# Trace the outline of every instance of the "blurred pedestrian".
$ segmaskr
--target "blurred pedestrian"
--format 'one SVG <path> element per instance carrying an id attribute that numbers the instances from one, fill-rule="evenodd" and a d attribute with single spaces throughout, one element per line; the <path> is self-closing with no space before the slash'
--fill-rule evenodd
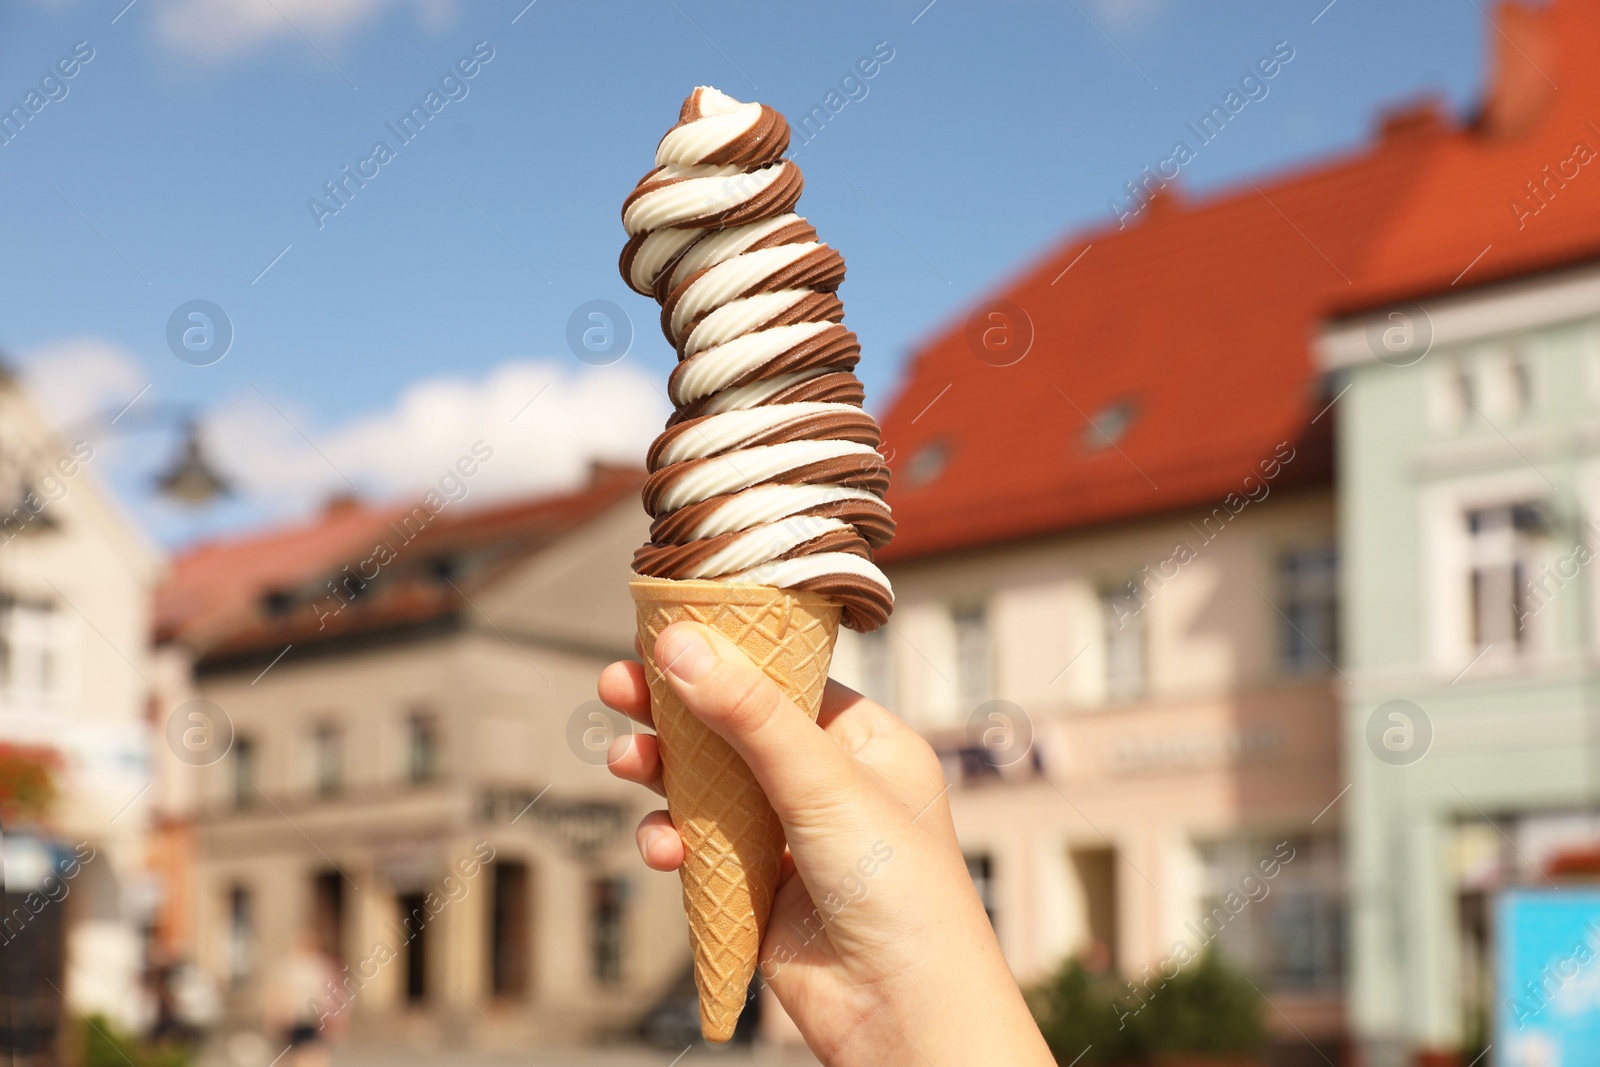
<path id="1" fill-rule="evenodd" d="M 329 1061 L 323 1019 L 327 985 L 337 976 L 334 961 L 322 950 L 315 931 L 307 928 L 297 932 L 288 953 L 273 967 L 265 992 L 265 1026 L 288 1045 L 290 1054 L 287 1063 L 294 1067 L 326 1067 Z"/>

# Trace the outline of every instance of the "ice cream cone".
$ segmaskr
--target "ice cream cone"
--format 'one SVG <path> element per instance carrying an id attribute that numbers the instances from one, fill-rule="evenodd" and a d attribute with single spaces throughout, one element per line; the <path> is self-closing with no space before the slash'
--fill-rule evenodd
<path id="1" fill-rule="evenodd" d="M 750 769 L 726 742 L 687 710 L 651 658 L 657 636 L 670 624 L 685 620 L 705 623 L 731 640 L 813 720 L 818 715 L 840 619 L 841 607 L 826 598 L 800 591 L 711 581 L 640 578 L 630 582 L 645 659 L 670 815 L 684 842 L 686 858 L 680 872 L 694 958 L 702 1031 L 708 1041 L 729 1041 L 743 1007 L 772 906 L 785 841 L 782 827 Z"/>

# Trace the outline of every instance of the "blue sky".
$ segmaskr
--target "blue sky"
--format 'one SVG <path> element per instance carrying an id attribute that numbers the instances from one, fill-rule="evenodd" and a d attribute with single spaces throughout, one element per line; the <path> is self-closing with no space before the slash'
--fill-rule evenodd
<path id="1" fill-rule="evenodd" d="M 862 336 L 869 406 L 883 410 L 917 341 L 1072 231 L 1110 220 L 1109 202 L 1281 40 L 1295 55 L 1244 113 L 1182 173 L 1190 196 L 1358 146 L 1383 106 L 1431 90 L 1465 113 L 1481 85 L 1489 27 L 1472 1 L 1379 6 L 1368 0 L 1185 3 L 1169 0 L 863 0 L 786 5 L 667 0 L 151 0 L 22 0 L 0 6 L 0 108 L 16 106 L 84 40 L 94 52 L 0 151 L 0 215 L 12 254 L 0 261 L 0 345 L 64 423 L 140 398 L 130 414 L 171 404 L 194 408 L 240 490 L 229 503 L 195 515 L 151 498 L 149 476 L 173 448 L 172 431 L 95 432 L 98 472 L 166 545 L 299 514 L 342 487 L 376 497 L 414 494 L 480 438 L 497 448 L 474 489 L 484 498 L 571 484 L 591 454 L 637 460 L 666 410 L 658 394 L 671 362 L 650 304 L 617 278 L 621 204 L 689 88 L 704 82 L 797 116 L 820 104 L 861 58 L 887 46 L 894 55 L 797 155 L 808 181 L 800 209 L 848 259 L 847 322 Z M 566 340 L 570 315 L 589 300 L 611 300 L 632 317 L 634 344 L 620 363 L 596 368 L 574 357 Z M 222 307 L 235 333 L 228 355 L 208 367 L 184 363 L 168 349 L 168 318 L 196 298 Z M 408 145 L 387 130 L 475 48 L 493 51 Z M 395 154 L 336 214 L 317 219 L 307 203 L 384 139 Z"/>

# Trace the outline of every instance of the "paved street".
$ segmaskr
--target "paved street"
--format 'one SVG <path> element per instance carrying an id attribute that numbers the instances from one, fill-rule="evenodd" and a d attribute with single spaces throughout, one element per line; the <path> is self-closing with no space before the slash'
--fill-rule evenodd
<path id="1" fill-rule="evenodd" d="M 511 1051 L 480 1053 L 451 1050 L 426 1051 L 377 1047 L 339 1049 L 333 1057 L 333 1067 L 529 1067 L 638 1067 L 691 1067 L 707 1063 L 719 1067 L 816 1067 L 818 1061 L 804 1048 L 786 1050 L 766 1047 L 720 1050 L 701 1044 L 676 1052 L 637 1046 L 600 1049 L 555 1049 L 525 1048 L 522 1057 Z"/>
<path id="2" fill-rule="evenodd" d="M 818 1062 L 806 1049 L 740 1046 L 720 1049 L 702 1043 L 676 1051 L 633 1045 L 588 1048 L 527 1046 L 515 1051 L 508 1048 L 481 1050 L 360 1043 L 334 1048 L 331 1067 L 697 1067 L 704 1064 L 719 1067 L 817 1067 Z M 197 1067 L 264 1067 L 283 1050 L 270 1047 L 257 1035 L 237 1035 L 212 1043 L 201 1055 Z M 295 1067 L 289 1055 L 275 1061 L 275 1067 Z"/>

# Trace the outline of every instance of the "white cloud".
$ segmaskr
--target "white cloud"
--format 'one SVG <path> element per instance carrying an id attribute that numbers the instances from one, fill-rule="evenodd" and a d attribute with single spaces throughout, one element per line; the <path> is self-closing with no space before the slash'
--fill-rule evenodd
<path id="1" fill-rule="evenodd" d="M 455 0 L 161 0 L 153 5 L 158 35 L 170 45 L 194 55 L 216 59 L 275 39 L 308 37 L 319 48 L 330 48 L 360 24 L 394 7 L 412 7 L 424 28 L 437 31 L 455 22 Z"/>
<path id="2" fill-rule="evenodd" d="M 271 510 L 306 511 L 332 493 L 349 490 L 348 478 L 366 499 L 400 499 L 423 492 L 481 440 L 494 452 L 469 483 L 474 501 L 573 487 L 586 477 L 590 459 L 641 465 L 646 447 L 664 424 L 669 406 L 646 373 L 627 367 L 576 370 L 552 360 L 517 360 L 503 363 L 478 380 L 442 376 L 413 383 L 386 409 L 319 432 L 310 418 L 275 395 L 269 402 L 253 391 L 237 398 L 207 419 L 206 438 L 220 467 Z"/>
<path id="3" fill-rule="evenodd" d="M 1168 0 L 1093 0 L 1092 7 L 1098 22 L 1110 32 L 1139 33 L 1168 13 Z"/>
<path id="4" fill-rule="evenodd" d="M 24 386 L 47 418 L 57 427 L 68 428 L 104 415 L 109 418 L 131 401 L 151 381 L 136 357 L 109 341 L 91 337 L 72 337 L 53 341 L 25 352 L 21 358 L 21 375 Z"/>

